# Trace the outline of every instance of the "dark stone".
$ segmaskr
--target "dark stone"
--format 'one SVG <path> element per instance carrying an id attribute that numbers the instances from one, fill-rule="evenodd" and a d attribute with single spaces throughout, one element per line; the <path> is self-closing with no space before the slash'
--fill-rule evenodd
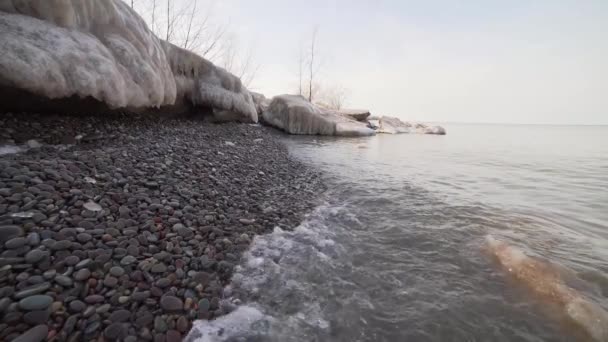
<path id="1" fill-rule="evenodd" d="M 48 252 L 43 251 L 39 249 L 34 249 L 30 251 L 25 255 L 25 261 L 29 264 L 35 264 L 41 261 L 47 257 L 48 256 Z"/>
<path id="2" fill-rule="evenodd" d="M 12 341 L 13 342 L 40 342 L 45 340 L 47 336 L 48 332 L 48 328 L 46 324 L 42 324 L 34 327 L 30 329 Z"/>
<path id="3" fill-rule="evenodd" d="M 166 342 L 181 342 L 182 338 L 181 333 L 175 330 L 168 330 L 166 334 Z"/>
<path id="4" fill-rule="evenodd" d="M 15 237 L 17 237 L 23 235 L 23 231 L 20 227 L 16 226 L 0 226 L 0 243 L 3 243 Z"/>
<path id="5" fill-rule="evenodd" d="M 111 314 L 110 315 L 108 319 L 112 322 L 116 322 L 120 323 L 129 321 L 130 318 L 132 313 L 130 311 L 126 310 L 118 310 L 116 311 L 115 311 Z"/>
<path id="6" fill-rule="evenodd" d="M 53 302 L 53 298 L 49 296 L 45 295 L 34 295 L 24 298 L 19 301 L 19 308 L 26 311 L 44 310 L 48 308 L 51 304 Z"/>
<path id="7" fill-rule="evenodd" d="M 178 298 L 170 295 L 166 295 L 162 297 L 161 296 L 160 304 L 162 309 L 167 312 L 178 312 L 182 310 L 183 308 L 183 302 Z"/>
<path id="8" fill-rule="evenodd" d="M 77 313 L 81 312 L 85 309 L 87 305 L 83 302 L 79 300 L 74 300 L 69 303 L 69 308 L 71 312 Z"/>
<path id="9" fill-rule="evenodd" d="M 24 314 L 23 319 L 27 324 L 33 325 L 42 324 L 46 324 L 50 317 L 50 310 L 46 309 L 48 310 L 41 310 L 31 311 Z"/>
<path id="10" fill-rule="evenodd" d="M 123 323 L 118 323 L 117 322 L 110 324 L 104 331 L 104 337 L 110 340 L 115 340 L 123 338 L 126 335 L 127 331 Z"/>

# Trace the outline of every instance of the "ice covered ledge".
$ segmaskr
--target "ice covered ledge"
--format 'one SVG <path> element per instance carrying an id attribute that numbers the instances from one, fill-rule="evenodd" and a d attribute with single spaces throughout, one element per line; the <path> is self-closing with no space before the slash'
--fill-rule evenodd
<path id="1" fill-rule="evenodd" d="M 201 57 L 165 42 L 154 35 L 147 27 L 143 19 L 126 4 L 119 0 L 0 0 L 0 85 L 6 88 L 12 88 L 50 99 L 64 99 L 73 97 L 96 100 L 111 108 L 154 108 L 184 104 L 195 106 L 213 107 L 220 110 L 233 112 L 239 121 L 257 122 L 257 115 L 251 95 L 238 78 Z"/>
<path id="2" fill-rule="evenodd" d="M 302 135 L 354 136 L 369 136 L 375 134 L 374 130 L 370 128 L 365 124 L 336 111 L 324 109 L 310 102 L 300 95 L 280 95 L 274 97 L 262 115 L 265 123 L 291 134 Z"/>

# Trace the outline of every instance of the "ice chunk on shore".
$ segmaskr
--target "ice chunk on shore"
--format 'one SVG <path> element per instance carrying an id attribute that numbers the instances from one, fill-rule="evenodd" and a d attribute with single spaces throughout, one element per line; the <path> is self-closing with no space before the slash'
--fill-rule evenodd
<path id="1" fill-rule="evenodd" d="M 280 95 L 274 97 L 268 107 L 263 113 L 263 118 L 265 122 L 290 134 L 307 135 L 350 136 L 367 136 L 376 134 L 373 130 L 364 124 L 335 111 L 323 109 L 311 103 L 301 96 L 297 95 Z"/>
<path id="2" fill-rule="evenodd" d="M 142 18 L 127 4 L 120 0 L 63 0 L 51 6 L 48 1 L 32 0 L 1 0 L 0 6 L 0 77 L 3 86 L 17 89 L 50 99 L 68 98 L 74 96 L 82 98 L 91 97 L 104 103 L 111 108 L 144 108 L 178 104 L 201 105 L 235 113 L 238 121 L 257 122 L 257 112 L 251 95 L 236 76 L 197 55 L 158 38 L 151 32 Z"/>

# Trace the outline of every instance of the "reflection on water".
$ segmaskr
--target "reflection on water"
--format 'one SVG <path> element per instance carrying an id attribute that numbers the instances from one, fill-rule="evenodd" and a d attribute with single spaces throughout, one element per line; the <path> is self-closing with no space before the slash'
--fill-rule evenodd
<path id="1" fill-rule="evenodd" d="M 324 203 L 294 232 L 279 231 L 257 238 L 242 263 L 229 290 L 232 300 L 237 298 L 245 304 L 219 322 L 198 324 L 196 329 L 206 341 L 246 340 L 265 341 L 558 341 L 589 340 L 591 330 L 571 313 L 590 311 L 604 312 L 608 303 L 608 263 L 608 127 L 566 127 L 456 125 L 447 127 L 448 136 L 384 135 L 369 138 L 335 139 L 316 137 L 287 137 L 287 142 L 294 155 L 324 170 L 331 190 L 324 196 Z M 488 233 L 526 255 L 546 261 L 561 273 L 548 284 L 567 284 L 566 291 L 552 285 L 545 289 L 569 298 L 571 306 L 552 300 L 520 278 L 509 276 L 485 250 Z"/>

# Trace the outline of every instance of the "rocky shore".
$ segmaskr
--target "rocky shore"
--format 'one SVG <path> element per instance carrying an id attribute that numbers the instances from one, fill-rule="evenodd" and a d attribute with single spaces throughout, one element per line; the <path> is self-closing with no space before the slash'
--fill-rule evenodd
<path id="1" fill-rule="evenodd" d="M 221 305 L 222 291 L 241 255 L 256 235 L 271 231 L 275 227 L 294 228 L 314 205 L 316 197 L 323 187 L 318 174 L 290 158 L 286 149 L 268 127 L 244 124 L 213 124 L 194 119 L 112 114 L 92 116 L 39 115 L 29 114 L 0 114 L 0 144 L 22 152 L 0 155 L 0 341 L 43 341 L 118 340 L 179 341 L 189 330 L 194 319 L 212 319 L 231 310 Z"/>

